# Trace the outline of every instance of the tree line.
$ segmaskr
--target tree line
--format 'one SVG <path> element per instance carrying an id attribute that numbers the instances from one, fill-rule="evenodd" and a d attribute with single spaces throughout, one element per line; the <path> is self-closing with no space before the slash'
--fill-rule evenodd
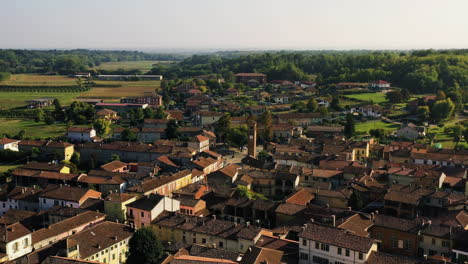
<path id="1" fill-rule="evenodd" d="M 146 53 L 138 51 L 114 51 L 77 49 L 73 50 L 31 50 L 5 49 L 0 51 L 0 72 L 21 73 L 42 73 L 57 72 L 61 74 L 71 74 L 77 72 L 84 71 L 95 66 L 99 66 L 103 62 L 156 60 L 163 61 L 177 61 L 182 59 L 186 55 L 172 54 L 158 54 Z"/>
<path id="2" fill-rule="evenodd" d="M 446 91 L 453 87 L 459 87 L 465 91 L 468 85 L 468 50 L 420 50 L 422 51 L 404 52 L 393 51 L 360 53 L 356 54 L 350 53 L 287 52 L 250 54 L 241 56 L 227 58 L 215 55 L 194 55 L 183 60 L 179 63 L 171 65 L 158 64 L 151 70 L 151 74 L 162 74 L 167 79 L 183 78 L 206 74 L 215 73 L 229 81 L 233 79 L 234 73 L 245 72 L 258 72 L 267 74 L 269 80 L 304 80 L 315 81 L 321 85 L 332 85 L 343 81 L 354 82 L 366 82 L 378 80 L 385 80 L 391 82 L 393 86 L 405 88 L 414 93 L 435 93 L 440 90 Z"/>

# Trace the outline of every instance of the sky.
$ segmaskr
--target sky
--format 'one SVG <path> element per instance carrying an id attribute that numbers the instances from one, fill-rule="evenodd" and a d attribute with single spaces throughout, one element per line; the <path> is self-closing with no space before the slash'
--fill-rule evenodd
<path id="1" fill-rule="evenodd" d="M 0 48 L 37 49 L 69 49 L 73 48 L 106 49 L 174 50 L 181 49 L 192 50 L 196 49 L 237 50 L 263 49 L 377 49 L 468 48 L 468 0 L 124 0 L 0 0 Z"/>

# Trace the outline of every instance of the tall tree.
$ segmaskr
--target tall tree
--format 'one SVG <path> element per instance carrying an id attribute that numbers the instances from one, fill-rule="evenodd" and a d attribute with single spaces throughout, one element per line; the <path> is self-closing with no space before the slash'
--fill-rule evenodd
<path id="1" fill-rule="evenodd" d="M 150 227 L 144 227 L 137 230 L 132 237 L 129 242 L 129 250 L 127 253 L 127 264 L 158 264 L 162 261 L 163 257 L 163 247 L 159 239 L 154 232 Z"/>
<path id="2" fill-rule="evenodd" d="M 318 104 L 316 100 L 314 99 L 316 98 L 311 98 L 307 103 L 307 110 L 310 112 L 315 112 L 317 110 L 318 106 Z"/>
<path id="3" fill-rule="evenodd" d="M 265 145 L 267 144 L 265 143 L 272 141 L 273 139 L 272 117 L 270 110 L 266 109 L 264 113 L 260 116 L 260 121 L 262 125 L 263 128 L 262 133 L 261 135 Z"/>
<path id="4" fill-rule="evenodd" d="M 452 102 L 450 98 L 448 98 L 443 100 L 439 100 L 435 102 L 431 109 L 431 113 L 432 117 L 436 119 L 441 120 L 451 117 L 454 113 L 455 108 L 455 104 Z"/>
<path id="5" fill-rule="evenodd" d="M 354 135 L 355 131 L 355 124 L 353 116 L 351 113 L 348 113 L 346 116 L 346 122 L 344 128 L 344 133 L 347 138 L 351 138 Z"/>
<path id="6" fill-rule="evenodd" d="M 111 131 L 111 122 L 112 121 L 101 118 L 94 120 L 93 125 L 96 130 L 96 131 L 100 137 L 105 138 L 110 135 Z"/>
<path id="7" fill-rule="evenodd" d="M 226 114 L 220 118 L 217 122 L 215 126 L 216 128 L 216 133 L 219 135 L 221 142 L 225 143 L 226 141 L 227 136 L 231 128 L 231 116 L 228 114 Z"/>
<path id="8" fill-rule="evenodd" d="M 165 130 L 166 134 L 166 138 L 169 139 L 174 139 L 178 138 L 179 134 L 178 130 L 179 126 L 176 120 L 174 119 L 170 119 Z"/>

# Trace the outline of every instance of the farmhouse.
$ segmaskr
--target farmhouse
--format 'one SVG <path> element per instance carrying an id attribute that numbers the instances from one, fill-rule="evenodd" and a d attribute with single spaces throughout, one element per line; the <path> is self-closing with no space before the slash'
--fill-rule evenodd
<path id="1" fill-rule="evenodd" d="M 267 81 L 267 76 L 266 74 L 258 73 L 238 73 L 236 74 L 235 75 L 235 79 L 237 83 L 242 83 L 247 84 L 250 86 L 255 85 L 253 86 L 258 85 L 265 84 Z"/>
<path id="2" fill-rule="evenodd" d="M 377 81 L 369 83 L 369 87 L 373 89 L 385 89 L 390 88 L 390 83 L 386 81 L 380 80 Z"/>

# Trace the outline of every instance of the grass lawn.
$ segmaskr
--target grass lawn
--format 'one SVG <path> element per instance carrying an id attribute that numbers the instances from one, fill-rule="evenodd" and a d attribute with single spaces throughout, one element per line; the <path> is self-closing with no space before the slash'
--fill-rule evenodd
<path id="1" fill-rule="evenodd" d="M 344 95 L 346 97 L 363 101 L 372 101 L 377 104 L 382 103 L 387 101 L 384 93 L 362 93 L 358 94 L 354 94 Z"/>
<path id="2" fill-rule="evenodd" d="M 24 129 L 25 133 L 24 137 L 33 139 L 38 138 L 47 138 L 63 136 L 65 133 L 66 127 L 64 123 L 59 124 L 47 125 L 43 122 L 36 123 L 34 120 L 12 119 L 8 119 L 0 118 L 0 136 L 6 133 L 12 136 L 17 134 L 20 131 Z"/>
<path id="3" fill-rule="evenodd" d="M 153 64 L 158 64 L 173 63 L 170 61 L 123 61 L 119 62 L 104 62 L 99 65 L 91 69 L 99 70 L 99 69 L 112 71 L 113 70 L 117 70 L 121 69 L 126 70 L 135 70 L 135 69 L 139 70 L 143 72 L 147 72 L 153 68 Z"/>
<path id="4" fill-rule="evenodd" d="M 399 128 L 399 126 L 395 124 L 383 122 L 383 121 L 378 120 L 376 121 L 371 121 L 359 123 L 356 123 L 355 127 L 357 135 L 358 134 L 362 134 L 360 135 L 368 134 L 369 130 L 372 129 L 380 129 L 394 130 Z"/>
<path id="5" fill-rule="evenodd" d="M 461 120 L 457 118 L 454 118 L 454 119 L 444 122 L 444 127 L 439 127 L 435 125 L 429 127 L 428 132 L 428 134 L 436 134 L 435 138 L 434 143 L 440 143 L 443 147 L 444 148 L 454 148 L 456 143 L 453 141 L 453 137 L 449 134 L 445 134 L 444 131 L 445 128 L 453 125 Z"/>

